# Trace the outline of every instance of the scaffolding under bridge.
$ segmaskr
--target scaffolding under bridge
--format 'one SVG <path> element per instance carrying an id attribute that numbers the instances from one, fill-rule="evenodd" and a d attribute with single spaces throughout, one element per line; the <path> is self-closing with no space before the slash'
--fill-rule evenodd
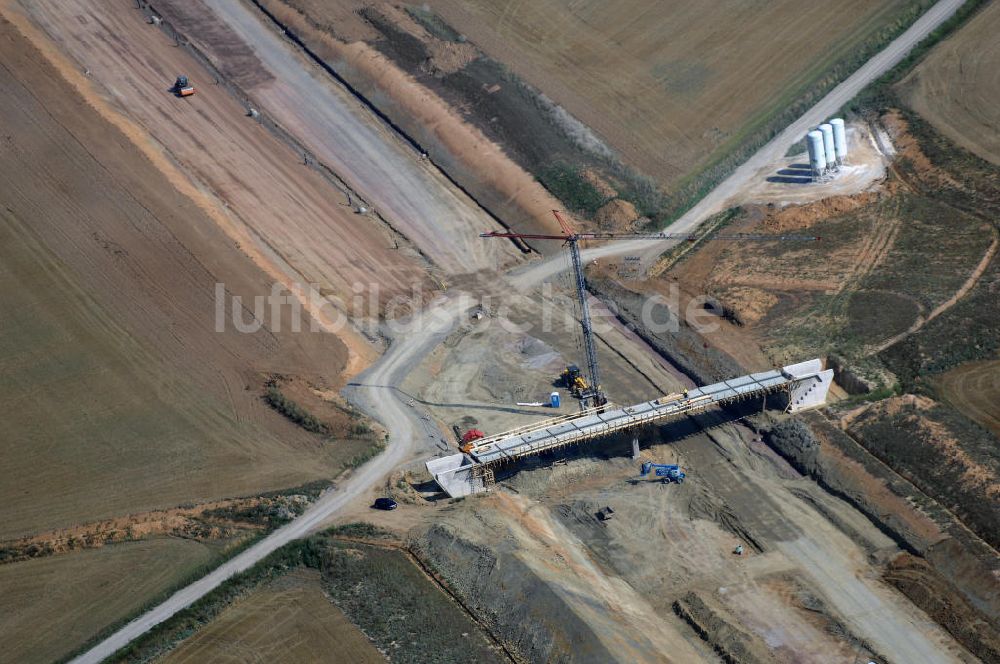
<path id="1" fill-rule="evenodd" d="M 493 467 L 506 462 L 515 462 L 527 457 L 626 430 L 703 411 L 745 399 L 761 397 L 777 391 L 788 392 L 788 410 L 793 412 L 822 405 L 825 401 L 833 374 L 832 370 L 824 370 L 820 360 L 813 360 L 769 371 L 747 375 L 626 407 L 608 405 L 542 421 L 478 440 L 469 452 L 432 459 L 426 463 L 426 467 L 440 487 L 453 498 L 487 490 L 493 484 Z"/>

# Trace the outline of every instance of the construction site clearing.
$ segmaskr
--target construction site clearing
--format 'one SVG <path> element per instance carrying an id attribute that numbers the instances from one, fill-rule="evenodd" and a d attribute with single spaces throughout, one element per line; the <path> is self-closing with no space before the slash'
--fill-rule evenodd
<path id="1" fill-rule="evenodd" d="M 686 215 L 682 232 L 631 232 L 639 213 L 597 174 L 586 174 L 609 213 L 550 218 L 550 210 L 570 208 L 511 158 L 504 144 L 386 54 L 415 40 L 435 47 L 431 77 L 476 72 L 475 48 L 430 9 L 350 0 L 138 0 L 0 0 L 0 81 L 20 94 L 7 96 L 10 156 L 0 174 L 12 194 L 0 221 L 13 322 L 8 366 L 32 399 L 8 393 L 14 441 L 0 576 L 0 650 L 16 661 L 344 661 L 536 662 L 967 663 L 1000 661 L 1000 564 L 989 528 L 997 475 L 987 434 L 977 434 L 975 456 L 952 436 L 944 406 L 912 393 L 882 398 L 824 345 L 764 350 L 753 335 L 770 323 L 764 314 L 698 305 L 720 330 L 704 333 L 686 321 L 661 334 L 633 315 L 639 297 L 604 259 L 623 250 L 669 256 L 674 242 L 691 240 L 688 262 L 657 275 L 632 275 L 653 290 L 724 255 L 729 272 L 745 278 L 745 254 L 796 279 L 859 260 L 817 242 L 813 227 L 853 205 L 862 206 L 900 188 L 894 140 L 881 118 L 814 117 L 795 140 L 815 135 L 807 151 L 764 149 L 752 177 L 712 192 L 701 211 L 755 202 L 768 208 L 729 216 L 735 227 L 706 239 Z M 288 308 L 258 316 L 284 329 L 212 333 L 212 292 L 223 281 L 248 301 L 277 283 L 291 299 L 314 295 L 340 315 L 352 300 L 367 300 L 344 328 L 310 308 L 328 333 L 292 336 Z M 968 264 L 947 254 L 919 311 L 981 293 Z M 994 386 L 991 362 L 941 377 L 949 399 Z M 473 94 L 507 98 L 515 81 L 471 78 Z M 774 216 L 810 201 L 817 218 L 785 229 Z M 374 45 L 320 29 L 355 24 L 390 41 Z M 874 223 L 836 239 L 871 244 L 897 226 Z M 70 380 L 88 349 L 79 339 L 103 342 L 84 383 Z M 958 409 L 991 427 L 995 411 L 981 395 Z M 988 275 L 996 244 L 980 237 L 968 251 Z M 369 297 L 374 291 L 400 297 L 412 288 L 423 292 L 396 311 Z M 430 157 L 406 130 L 420 124 L 439 138 Z M 920 3 L 896 0 L 879 9 L 880 25 Z M 951 497 L 971 487 L 984 496 L 979 514 Z M 782 292 L 767 306 L 784 313 L 809 298 Z M 890 236 L 873 263 L 905 252 Z M 711 69 L 694 61 L 668 67 L 708 77 Z M 884 440 L 890 427 L 916 432 L 912 441 Z M 655 304 L 652 319 L 680 317 L 668 304 Z M 829 298 L 860 283 L 852 270 Z M 742 232 L 757 213 L 776 223 Z M 171 594 L 199 566 L 213 570 Z M 536 325 L 554 311 L 569 327 Z M 30 371 L 51 353 L 50 374 Z"/>

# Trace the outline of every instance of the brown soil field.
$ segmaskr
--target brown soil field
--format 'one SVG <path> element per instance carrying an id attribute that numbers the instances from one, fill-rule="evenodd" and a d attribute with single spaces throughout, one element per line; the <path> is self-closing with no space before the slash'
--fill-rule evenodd
<path id="1" fill-rule="evenodd" d="M 82 645 L 109 624 L 138 610 L 148 598 L 160 594 L 213 558 L 219 546 L 178 538 L 160 538 L 152 540 L 119 544 L 72 554 L 0 566 L 0 647 L 5 662 L 46 663 L 60 659 Z"/>
<path id="2" fill-rule="evenodd" d="M 265 662 L 288 663 L 319 661 L 339 661 L 366 664 L 386 661 L 356 626 L 352 624 L 341 610 L 331 603 L 322 590 L 320 573 L 314 570 L 298 569 L 282 576 L 225 609 L 214 621 L 161 660 L 166 664 L 183 664 L 209 661 L 219 663 Z"/>
<path id="3" fill-rule="evenodd" d="M 988 3 L 981 12 L 954 34 L 936 46 L 929 55 L 899 86 L 905 100 L 917 112 L 932 123 L 936 129 L 960 146 L 993 163 L 1000 165 L 1000 109 L 996 102 L 1000 92 L 1000 41 L 996 38 L 1000 28 L 1000 4 Z"/>
<path id="4" fill-rule="evenodd" d="M 836 5 L 781 0 L 767 3 L 721 2 L 709 6 L 693 0 L 665 4 L 648 0 L 633 0 L 627 3 L 537 1 L 529 3 L 492 2 L 485 0 L 434 0 L 426 4 L 480 48 L 547 95 L 590 128 L 628 163 L 668 186 L 718 160 L 823 77 L 833 62 L 844 58 L 915 3 L 899 0 L 872 2 L 854 0 Z"/>
<path id="5" fill-rule="evenodd" d="M 968 417 L 1000 436 L 1000 360 L 967 364 L 960 366 L 939 376 L 936 380 L 942 391 L 945 401 Z"/>
<path id="6" fill-rule="evenodd" d="M 0 307 L 4 312 L 4 333 L 0 338 L 0 408 L 6 414 L 4 442 L 0 449 L 5 476 L 0 495 L 6 510 L 0 537 L 7 538 L 135 512 L 295 486 L 336 474 L 363 442 L 340 447 L 299 429 L 261 402 L 260 394 L 265 374 L 296 374 L 335 389 L 342 384 L 349 351 L 333 334 L 290 334 L 290 307 L 284 307 L 282 330 L 239 334 L 231 323 L 216 333 L 215 285 L 224 282 L 229 295 L 247 298 L 272 290 L 268 277 L 217 226 L 195 199 L 183 196 L 127 136 L 108 123 L 70 87 L 50 63 L 5 20 L 0 25 L 0 115 L 5 119 L 0 149 L 0 190 L 4 191 L 4 207 L 0 215 Z"/>

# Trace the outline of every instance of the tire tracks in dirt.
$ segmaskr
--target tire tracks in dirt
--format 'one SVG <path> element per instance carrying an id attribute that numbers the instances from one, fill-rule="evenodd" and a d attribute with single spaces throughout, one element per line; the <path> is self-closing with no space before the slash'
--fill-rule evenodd
<path id="1" fill-rule="evenodd" d="M 918 332 L 927 324 L 954 306 L 966 296 L 977 284 L 1000 249 L 1000 234 L 994 227 L 993 232 L 994 238 L 986 252 L 969 277 L 954 295 L 939 305 L 925 317 L 919 317 L 909 329 L 887 340 L 868 352 L 869 356 L 880 352 L 904 340 L 908 337 Z"/>

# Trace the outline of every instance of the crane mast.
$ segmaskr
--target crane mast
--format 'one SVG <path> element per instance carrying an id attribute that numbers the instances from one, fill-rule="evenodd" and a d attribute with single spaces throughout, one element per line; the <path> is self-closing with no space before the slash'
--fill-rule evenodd
<path id="1" fill-rule="evenodd" d="M 589 383 L 587 393 L 583 395 L 583 405 L 587 408 L 587 402 L 593 398 L 593 406 L 603 406 L 607 400 L 600 386 L 600 379 L 595 346 L 593 340 L 593 333 L 581 256 L 577 238 L 573 237 L 567 241 L 570 250 L 575 278 L 576 290 L 581 310 L 581 321 L 589 378 Z"/>

